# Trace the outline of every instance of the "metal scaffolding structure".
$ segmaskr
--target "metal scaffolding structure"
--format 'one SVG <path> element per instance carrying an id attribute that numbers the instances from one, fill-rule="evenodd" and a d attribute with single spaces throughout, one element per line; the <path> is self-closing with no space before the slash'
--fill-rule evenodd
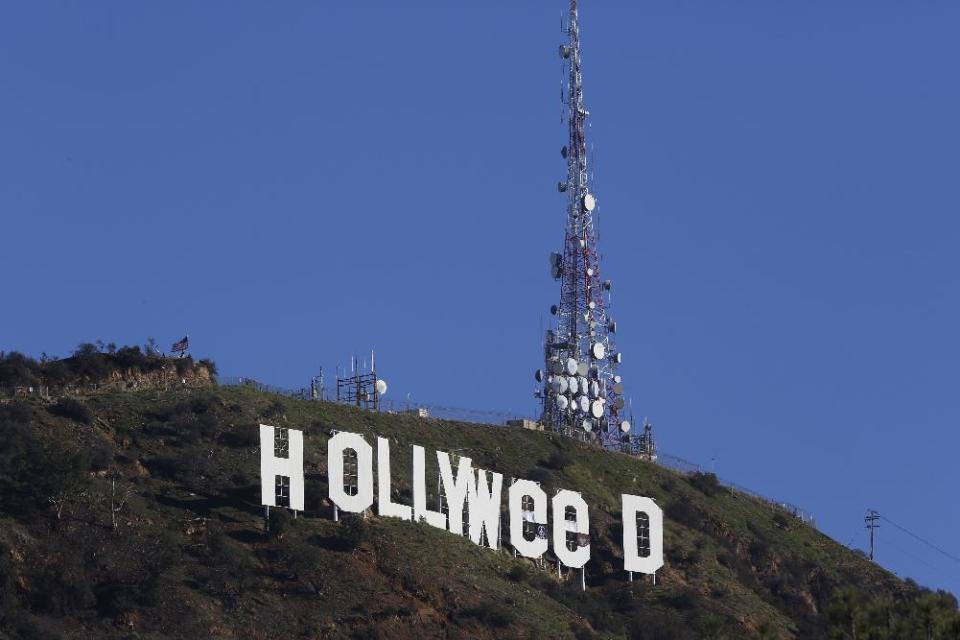
<path id="1" fill-rule="evenodd" d="M 577 0 L 571 0 L 566 26 L 567 41 L 560 46 L 560 55 L 567 70 L 564 102 L 568 127 L 568 143 L 560 150 L 567 163 L 567 177 L 557 187 L 567 198 L 563 251 L 551 254 L 550 262 L 551 274 L 560 284 L 560 304 L 550 307 L 556 322 L 546 333 L 544 348 L 545 368 L 537 371 L 536 378 L 543 386 L 537 393 L 542 403 L 541 421 L 546 427 L 570 436 L 597 441 L 611 448 L 629 451 L 631 426 L 624 416 L 624 387 L 616 370 L 623 357 L 616 349 L 614 337 L 617 327 L 609 312 L 611 281 L 601 278 L 597 222 L 597 200 L 591 189 L 585 129 L 589 113 L 584 105 L 582 82 L 580 37 Z"/>

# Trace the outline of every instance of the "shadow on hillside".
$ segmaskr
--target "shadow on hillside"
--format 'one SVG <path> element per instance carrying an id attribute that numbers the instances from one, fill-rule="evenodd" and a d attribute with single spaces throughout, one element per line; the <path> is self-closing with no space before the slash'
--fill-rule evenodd
<path id="1" fill-rule="evenodd" d="M 160 495 L 156 495 L 157 502 L 166 506 L 193 512 L 198 516 L 209 517 L 213 511 L 225 508 L 230 508 L 244 512 L 253 517 L 259 518 L 262 514 L 262 506 L 250 500 L 250 496 L 259 493 L 259 487 L 251 486 L 224 489 L 222 493 L 214 496 L 198 495 L 185 498 L 178 498 Z M 224 517 L 219 512 L 217 516 Z"/>

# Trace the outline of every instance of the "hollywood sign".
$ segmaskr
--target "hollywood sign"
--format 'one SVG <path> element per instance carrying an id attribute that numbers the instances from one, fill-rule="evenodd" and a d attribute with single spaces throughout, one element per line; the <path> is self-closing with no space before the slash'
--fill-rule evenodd
<path id="1" fill-rule="evenodd" d="M 375 466 L 373 447 L 359 434 L 341 431 L 329 438 L 327 454 L 329 498 L 340 511 L 361 514 L 373 507 L 375 495 L 378 515 L 421 523 L 461 535 L 467 535 L 477 545 L 487 544 L 492 549 L 500 549 L 501 511 L 504 490 L 502 474 L 474 467 L 469 457 L 459 457 L 455 467 L 446 451 L 436 451 L 441 487 L 448 506 L 447 513 L 427 508 L 426 452 L 422 446 L 412 446 L 412 505 L 394 502 L 391 496 L 390 440 L 377 437 Z M 590 558 L 588 505 L 578 492 L 562 489 L 550 498 L 536 482 L 516 478 L 506 490 L 509 516 L 509 543 L 519 555 L 533 559 L 541 558 L 550 545 L 560 564 L 572 568 L 583 568 Z M 262 504 L 266 506 L 285 506 L 298 512 L 304 508 L 303 431 L 260 424 Z M 650 497 L 622 494 L 623 566 L 625 571 L 653 574 L 663 565 L 663 512 Z M 344 463 L 347 455 L 356 460 L 356 476 L 348 491 Z M 569 533 L 575 534 L 576 544 L 568 544 Z M 466 508 L 468 524 L 464 532 L 463 512 Z M 552 546 L 548 538 L 547 529 L 552 530 Z M 532 523 L 525 535 L 524 523 Z M 278 492 L 284 504 L 278 505 Z"/>

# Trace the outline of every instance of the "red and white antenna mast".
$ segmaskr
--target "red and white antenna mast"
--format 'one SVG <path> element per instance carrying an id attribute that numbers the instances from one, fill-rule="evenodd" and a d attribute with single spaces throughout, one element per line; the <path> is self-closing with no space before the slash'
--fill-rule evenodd
<path id="1" fill-rule="evenodd" d="M 554 279 L 560 281 L 560 304 L 550 307 L 556 324 L 547 331 L 545 343 L 545 368 L 537 371 L 537 378 L 544 386 L 538 394 L 544 404 L 541 420 L 548 428 L 588 440 L 598 438 L 607 446 L 619 446 L 628 436 L 630 425 L 623 417 L 624 389 L 616 368 L 622 358 L 613 341 L 616 325 L 609 314 L 609 294 L 611 282 L 601 278 L 597 228 L 598 201 L 590 186 L 585 131 L 588 113 L 583 99 L 580 38 L 577 0 L 571 0 L 566 31 L 567 41 L 560 46 L 560 54 L 568 72 L 565 99 L 569 139 L 560 152 L 567 162 L 567 178 L 558 184 L 559 191 L 567 195 L 566 224 L 562 251 L 551 254 L 551 272 Z"/>

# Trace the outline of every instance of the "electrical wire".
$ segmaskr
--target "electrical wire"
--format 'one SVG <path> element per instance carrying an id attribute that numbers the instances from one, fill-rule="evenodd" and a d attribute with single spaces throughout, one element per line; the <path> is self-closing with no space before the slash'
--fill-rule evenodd
<path id="1" fill-rule="evenodd" d="M 880 518 L 905 533 L 909 535 L 948 558 L 956 562 L 960 563 L 960 558 L 946 551 L 940 547 L 916 534 L 910 531 L 904 527 L 886 517 L 881 515 Z"/>

